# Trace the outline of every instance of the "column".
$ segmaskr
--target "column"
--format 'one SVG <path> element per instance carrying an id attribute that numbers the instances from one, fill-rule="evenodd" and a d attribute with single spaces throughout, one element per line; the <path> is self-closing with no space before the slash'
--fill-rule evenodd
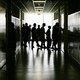
<path id="1" fill-rule="evenodd" d="M 14 55 L 14 53 L 13 55 L 9 48 L 9 43 L 10 39 L 9 41 L 10 37 L 9 35 L 11 35 L 9 33 L 11 25 L 11 0 L 7 0 L 6 9 L 6 44 L 7 42 L 6 47 L 6 79 L 9 80 L 14 80 L 15 66 L 14 62 L 15 63 L 14 59 L 15 61 Z"/>
<path id="2" fill-rule="evenodd" d="M 68 2 L 66 1 L 64 1 L 64 51 L 66 55 L 68 51 Z"/>
<path id="3" fill-rule="evenodd" d="M 59 18 L 58 19 L 59 25 L 61 28 L 61 16 L 60 12 L 60 8 L 59 6 L 58 13 Z"/>
<path id="4" fill-rule="evenodd" d="M 21 49 L 22 51 L 22 11 L 21 8 L 19 13 L 20 13 L 19 17 L 20 15 L 20 39 Z"/>
<path id="5" fill-rule="evenodd" d="M 6 11 L 6 59 L 7 65 L 9 63 L 8 60 L 10 59 L 8 59 L 10 51 L 9 53 L 9 29 L 11 22 L 11 1 L 9 0 L 7 0 Z"/>
<path id="6" fill-rule="evenodd" d="M 59 6 L 58 13 L 58 17 L 59 27 L 61 27 L 61 17 L 60 12 L 60 8 Z M 58 45 L 58 53 L 60 53 L 61 47 L 61 42 L 59 42 Z"/>

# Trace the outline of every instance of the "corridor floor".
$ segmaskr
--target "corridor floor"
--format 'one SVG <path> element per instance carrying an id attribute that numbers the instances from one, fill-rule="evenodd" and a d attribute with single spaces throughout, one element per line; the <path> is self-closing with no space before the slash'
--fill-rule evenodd
<path id="1" fill-rule="evenodd" d="M 68 57 L 64 58 L 64 54 L 61 50 L 61 53 L 58 53 L 56 50 L 56 54 L 54 50 L 50 49 L 43 49 L 37 48 L 35 45 L 35 48 L 31 49 L 31 47 L 27 47 L 26 49 L 22 49 L 22 53 L 19 47 L 18 51 L 17 49 L 18 52 L 16 58 L 16 69 L 15 76 L 14 80 L 80 80 L 80 72 L 77 67 L 73 64 L 71 62 Z M 2 80 L 6 79 L 5 77 L 4 79 L 6 70 L 5 68 L 1 70 L 0 73 L 0 80 Z"/>

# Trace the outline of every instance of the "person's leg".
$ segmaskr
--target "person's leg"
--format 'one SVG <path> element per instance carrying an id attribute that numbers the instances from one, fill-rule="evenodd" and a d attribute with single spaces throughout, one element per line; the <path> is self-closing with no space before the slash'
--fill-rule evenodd
<path id="1" fill-rule="evenodd" d="M 36 38 L 36 43 L 39 48 L 38 37 L 36 37 Z"/>
<path id="2" fill-rule="evenodd" d="M 28 42 L 24 41 L 24 47 L 26 47 L 26 43 Z"/>
<path id="3" fill-rule="evenodd" d="M 49 45 L 49 49 L 51 45 L 51 39 L 50 38 L 48 45 Z"/>
<path id="4" fill-rule="evenodd" d="M 34 47 L 33 44 L 34 44 L 34 40 L 32 38 L 32 49 Z"/>

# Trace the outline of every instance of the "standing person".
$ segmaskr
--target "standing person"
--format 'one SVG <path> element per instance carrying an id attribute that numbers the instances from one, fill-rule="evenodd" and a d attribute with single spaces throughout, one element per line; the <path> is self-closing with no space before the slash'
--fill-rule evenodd
<path id="1" fill-rule="evenodd" d="M 50 33 L 51 26 L 48 26 L 48 29 L 46 33 L 47 37 L 47 48 L 50 48 L 51 44 L 51 31 Z"/>
<path id="2" fill-rule="evenodd" d="M 27 47 L 27 43 L 29 38 L 28 39 L 29 34 L 28 23 L 25 23 L 24 27 L 23 25 L 23 32 L 22 30 L 23 34 L 24 47 Z"/>
<path id="3" fill-rule="evenodd" d="M 47 25 L 44 23 L 43 22 L 41 29 L 41 48 L 44 46 L 45 49 L 45 28 L 43 28 Z"/>
<path id="4" fill-rule="evenodd" d="M 21 34 L 22 40 L 22 44 L 23 46 L 24 38 L 24 29 L 25 25 L 24 23 L 21 29 Z"/>
<path id="5" fill-rule="evenodd" d="M 34 46 L 34 41 L 36 41 L 37 46 L 39 46 L 38 42 L 37 35 L 36 23 L 33 24 L 32 33 L 32 48 L 34 48 L 34 47 L 33 44 Z"/>
<path id="6" fill-rule="evenodd" d="M 37 42 L 41 40 L 41 32 L 40 25 L 38 25 L 38 27 L 36 31 L 37 31 Z M 39 44 L 38 42 L 38 46 L 41 46 Z"/>
<path id="7" fill-rule="evenodd" d="M 8 41 L 9 50 L 10 52 L 15 53 L 16 47 L 16 31 L 14 27 L 14 23 L 11 22 L 11 26 L 9 28 L 9 34 L 8 39 L 9 43 Z"/>
<path id="8" fill-rule="evenodd" d="M 61 32 L 62 28 L 60 26 L 59 28 L 59 23 L 56 23 L 53 27 L 52 35 L 53 41 L 53 46 L 51 47 L 55 46 L 56 49 L 56 44 L 60 43 L 61 41 Z M 59 46 L 58 45 L 58 47 L 59 47 Z"/>
<path id="9" fill-rule="evenodd" d="M 14 23 L 11 22 L 8 30 L 7 43 L 7 49 L 6 60 L 7 72 L 8 70 L 10 74 L 13 73 L 14 73 L 15 63 L 15 57 L 16 43 L 16 31 L 14 27 Z"/>
<path id="10" fill-rule="evenodd" d="M 29 35 L 28 36 L 28 40 L 29 46 L 30 46 L 31 34 L 32 36 L 31 31 L 32 33 L 31 26 L 30 24 L 28 27 Z"/>
<path id="11" fill-rule="evenodd" d="M 34 48 L 33 44 L 34 46 L 34 43 L 35 39 L 36 41 L 36 23 L 33 24 L 32 33 L 32 48 Z"/>
<path id="12" fill-rule="evenodd" d="M 31 34 L 32 36 L 31 32 L 32 30 L 31 29 L 31 25 L 29 25 L 29 42 L 31 39 Z"/>

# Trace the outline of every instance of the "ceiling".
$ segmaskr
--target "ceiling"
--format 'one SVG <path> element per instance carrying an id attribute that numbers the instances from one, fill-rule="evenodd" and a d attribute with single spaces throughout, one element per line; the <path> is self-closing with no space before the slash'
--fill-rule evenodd
<path id="1" fill-rule="evenodd" d="M 63 0 L 12 0 L 12 3 L 16 5 L 17 7 L 22 8 L 23 11 L 26 12 L 52 12 L 56 10 L 59 6 L 63 4 Z"/>
<path id="2" fill-rule="evenodd" d="M 20 9 L 22 9 L 23 12 L 28 12 L 33 13 L 31 12 L 36 12 L 40 13 L 41 12 L 45 12 L 49 13 L 50 12 L 54 12 L 60 7 L 61 10 L 63 10 L 64 4 L 63 6 L 64 2 L 64 1 L 68 1 L 68 5 L 69 9 L 68 7 L 69 11 L 68 9 L 69 14 L 79 11 L 80 11 L 80 3 L 79 5 L 80 1 L 80 0 L 11 0 L 12 5 L 14 10 L 14 6 L 16 6 L 17 9 L 15 10 Z M 8 1 L 10 1 L 10 0 L 0 0 L 0 6 L 5 6 Z M 1 10 L 3 8 L 0 8 L 0 12 Z M 76 4 L 75 5 L 75 3 L 76 3 Z"/>

